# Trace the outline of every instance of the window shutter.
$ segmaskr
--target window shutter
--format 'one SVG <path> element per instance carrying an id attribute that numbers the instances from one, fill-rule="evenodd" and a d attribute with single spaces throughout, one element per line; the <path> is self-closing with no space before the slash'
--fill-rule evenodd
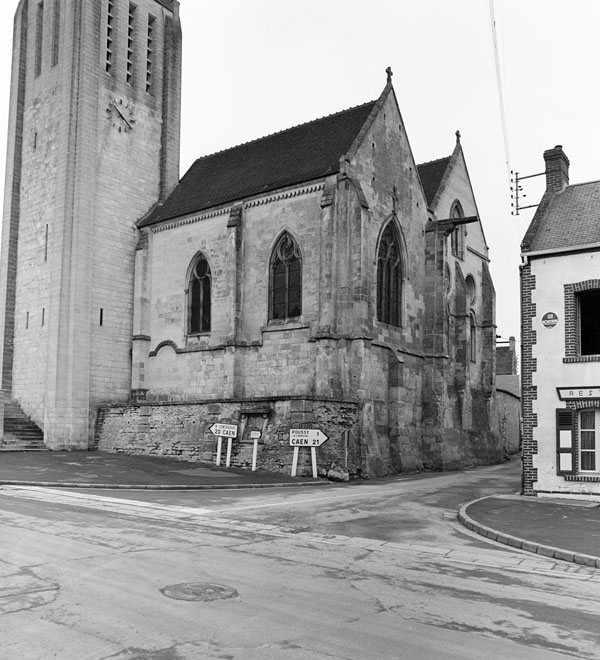
<path id="1" fill-rule="evenodd" d="M 575 430 L 574 417 L 574 411 L 569 409 L 556 409 L 557 449 L 557 457 L 556 466 L 558 475 L 564 475 L 575 474 L 576 463 L 575 458 L 575 454 L 576 446 L 574 434 Z"/>

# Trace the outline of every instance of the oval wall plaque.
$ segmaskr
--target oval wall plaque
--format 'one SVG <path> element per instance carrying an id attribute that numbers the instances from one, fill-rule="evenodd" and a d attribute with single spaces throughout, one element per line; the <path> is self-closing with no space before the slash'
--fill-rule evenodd
<path id="1" fill-rule="evenodd" d="M 547 328 L 552 328 L 556 326 L 558 322 L 558 316 L 552 312 L 547 312 L 542 318 L 542 324 Z"/>

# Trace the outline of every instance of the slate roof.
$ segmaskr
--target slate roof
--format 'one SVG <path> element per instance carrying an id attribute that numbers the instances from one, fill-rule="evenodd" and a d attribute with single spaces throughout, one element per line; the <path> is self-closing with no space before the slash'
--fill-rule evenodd
<path id="1" fill-rule="evenodd" d="M 558 249 L 600 243 L 600 181 L 591 182 L 567 186 L 564 191 L 554 194 L 549 200 L 545 210 L 541 204 L 539 216 L 534 218 L 523 242 L 522 249 L 527 252 Z"/>
<path id="2" fill-rule="evenodd" d="M 428 206 L 431 205 L 440 186 L 445 172 L 452 156 L 446 157 L 420 164 L 417 167 Z"/>
<path id="3" fill-rule="evenodd" d="M 373 101 L 362 105 L 246 143 L 196 160 L 167 199 L 155 208 L 139 223 L 139 227 L 149 226 L 161 221 L 197 212 L 288 186 L 317 179 L 339 172 L 339 158 L 348 152 L 377 102 Z"/>

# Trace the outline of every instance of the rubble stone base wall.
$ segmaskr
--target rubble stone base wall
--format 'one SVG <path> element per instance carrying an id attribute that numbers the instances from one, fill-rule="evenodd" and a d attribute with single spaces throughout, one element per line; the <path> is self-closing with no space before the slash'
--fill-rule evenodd
<path id="1" fill-rule="evenodd" d="M 249 468 L 252 464 L 253 446 L 252 431 L 260 431 L 257 458 L 257 469 L 286 473 L 291 471 L 293 449 L 289 444 L 289 428 L 318 428 L 330 438 L 317 451 L 318 472 L 323 475 L 333 466 L 345 468 L 350 475 L 371 477 L 425 470 L 455 470 L 470 466 L 498 463 L 503 460 L 503 451 L 497 435 L 487 431 L 459 431 L 437 428 L 419 429 L 413 428 L 377 429 L 369 425 L 368 403 L 361 407 L 357 402 L 306 398 L 242 401 L 234 400 L 187 402 L 148 402 L 103 407 L 99 412 L 96 433 L 96 448 L 102 451 L 131 454 L 161 456 L 211 463 L 216 462 L 217 438 L 209 429 L 215 423 L 236 424 L 239 434 L 232 442 L 231 466 Z M 298 475 L 310 474 L 310 451 L 302 447 L 299 457 Z M 221 465 L 225 465 L 227 442 L 227 438 L 222 442 Z"/>
<path id="2" fill-rule="evenodd" d="M 242 403 L 238 401 L 212 401 L 179 403 L 151 402 L 133 405 L 104 407 L 99 413 L 96 434 L 96 448 L 102 451 L 132 454 L 162 456 L 207 462 L 216 462 L 217 438 L 209 429 L 214 423 L 235 424 L 238 428 L 238 437 L 232 441 L 231 466 L 251 467 L 254 442 L 250 431 L 260 431 L 261 437 L 258 445 L 257 468 L 277 472 L 290 472 L 294 450 L 289 444 L 289 428 L 318 428 L 330 438 L 317 451 L 318 471 L 323 474 L 334 464 L 356 472 L 360 466 L 361 460 L 356 431 L 358 427 L 358 405 L 353 402 L 302 399 L 256 401 Z M 308 473 L 310 466 L 310 451 L 301 447 L 299 454 L 298 474 Z M 222 444 L 221 465 L 225 465 L 227 442 L 226 438 Z"/>

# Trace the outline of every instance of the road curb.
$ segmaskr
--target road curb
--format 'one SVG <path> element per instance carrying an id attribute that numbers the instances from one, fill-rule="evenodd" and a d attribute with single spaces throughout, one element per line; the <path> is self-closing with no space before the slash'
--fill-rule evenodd
<path id="1" fill-rule="evenodd" d="M 600 568 L 600 558 L 593 556 L 574 552 L 538 543 L 495 530 L 476 521 L 467 514 L 467 509 L 472 505 L 485 500 L 491 499 L 495 496 L 487 496 L 468 503 L 461 507 L 458 514 L 458 519 L 465 527 L 482 536 L 503 544 L 535 554 L 588 567 Z"/>
<path id="2" fill-rule="evenodd" d="M 287 482 L 275 483 L 231 484 L 200 484 L 178 485 L 170 484 L 166 485 L 114 484 L 78 483 L 70 482 L 46 482 L 32 481 L 0 480 L 0 486 L 21 486 L 47 488 L 84 489 L 129 490 L 223 490 L 250 489 L 279 488 L 292 488 L 314 486 L 328 486 L 333 484 L 328 481 L 303 482 L 295 483 Z"/>

